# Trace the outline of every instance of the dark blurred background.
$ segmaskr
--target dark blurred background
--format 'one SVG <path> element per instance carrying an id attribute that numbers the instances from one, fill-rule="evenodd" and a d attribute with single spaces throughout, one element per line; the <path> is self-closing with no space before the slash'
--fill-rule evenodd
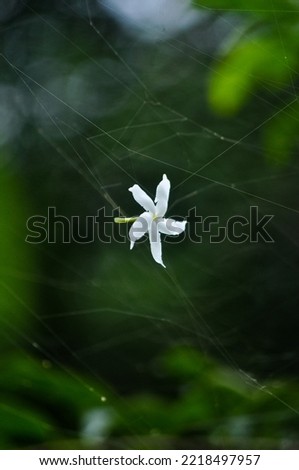
<path id="1" fill-rule="evenodd" d="M 0 318 L 1 322 L 0 447 L 9 448 L 298 448 L 299 381 L 298 304 L 298 138 L 299 4 L 294 0 L 253 1 L 235 0 L 202 1 L 162 0 L 35 1 L 13 0 L 0 6 L 1 37 L 0 73 L 0 176 L 2 195 L 0 202 Z M 79 216 L 79 232 L 85 234 L 87 216 L 95 216 L 100 208 L 107 216 L 140 214 L 140 208 L 127 189 L 137 182 L 152 196 L 164 172 L 172 183 L 168 215 L 188 219 L 188 233 L 195 230 L 194 207 L 199 216 L 219 216 L 222 225 L 235 214 L 249 218 L 250 206 L 257 206 L 260 215 L 274 215 L 267 228 L 275 242 L 210 243 L 208 234 L 203 234 L 203 243 L 195 243 L 189 236 L 163 240 L 163 254 L 166 271 L 152 260 L 147 239 L 129 251 L 129 241 L 108 243 L 89 237 L 84 244 L 64 243 L 62 226 L 58 226 L 56 243 L 27 243 L 26 220 L 35 215 L 47 217 L 49 206 L 65 217 Z M 127 237 L 128 226 L 100 228 L 101 234 L 112 235 L 116 229 Z"/>

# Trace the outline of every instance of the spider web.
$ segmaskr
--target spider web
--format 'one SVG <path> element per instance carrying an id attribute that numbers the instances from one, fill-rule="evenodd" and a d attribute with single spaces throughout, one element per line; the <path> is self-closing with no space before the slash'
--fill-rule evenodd
<path id="1" fill-rule="evenodd" d="M 276 59 L 284 63 L 290 77 L 291 86 L 286 93 L 284 83 L 266 84 L 266 93 L 250 91 L 253 109 L 234 118 L 218 117 L 211 112 L 206 101 L 207 79 L 222 59 L 218 55 L 219 37 L 209 43 L 208 38 L 220 29 L 227 38 L 232 29 L 237 35 L 244 31 L 242 20 L 214 9 L 179 36 L 170 35 L 151 42 L 125 31 L 122 18 L 114 23 L 112 6 L 104 9 L 93 7 L 88 0 L 82 3 L 62 2 L 55 16 L 27 4 L 15 30 L 39 28 L 61 57 L 39 57 L 29 63 L 21 55 L 15 56 L 8 47 L 1 55 L 2 68 L 17 87 L 24 104 L 24 126 L 19 135 L 24 156 L 8 160 L 4 165 L 15 167 L 27 179 L 33 207 L 27 215 L 44 213 L 46 207 L 54 206 L 65 215 L 94 215 L 101 206 L 112 216 L 119 207 L 121 214 L 132 216 L 139 210 L 127 190 L 134 183 L 139 184 L 152 196 L 164 172 L 172 183 L 169 215 L 185 217 L 193 206 L 201 216 L 218 215 L 223 221 L 235 214 L 248 216 L 249 206 L 258 206 L 261 214 L 273 214 L 274 244 L 195 243 L 188 239 L 176 244 L 162 242 L 167 271 L 153 264 L 146 241 L 129 253 L 129 243 L 95 243 L 77 246 L 40 244 L 30 246 L 30 251 L 42 266 L 33 270 L 9 268 L 9 276 L 39 290 L 40 304 L 34 306 L 5 280 L 0 283 L 30 320 L 30 328 L 2 317 L 3 338 L 22 354 L 38 357 L 46 368 L 51 364 L 82 385 L 82 394 L 95 394 L 105 405 L 116 399 L 125 402 L 128 395 L 146 390 L 172 396 L 172 384 L 151 369 L 155 359 L 174 346 L 192 347 L 208 358 L 213 357 L 243 382 L 298 418 L 298 405 L 295 398 L 284 398 L 268 381 L 293 376 L 298 370 L 295 305 L 298 297 L 295 281 L 298 275 L 297 240 L 299 207 L 296 202 L 298 169 L 293 158 L 283 166 L 268 164 L 259 133 L 280 114 L 296 118 L 292 110 L 297 100 L 296 78 L 298 73 L 288 63 L 288 53 L 277 11 L 273 7 L 273 18 L 281 47 Z M 69 28 L 61 28 L 66 10 L 82 28 L 83 45 Z M 37 140 L 34 148 L 26 138 L 27 127 Z M 107 393 L 99 394 L 89 381 L 102 385 Z M 273 285 L 280 286 L 282 291 L 273 294 Z M 238 317 L 231 312 L 232 307 L 240 312 Z M 285 338 L 290 337 L 287 351 Z M 283 338 L 282 347 L 275 346 Z"/>

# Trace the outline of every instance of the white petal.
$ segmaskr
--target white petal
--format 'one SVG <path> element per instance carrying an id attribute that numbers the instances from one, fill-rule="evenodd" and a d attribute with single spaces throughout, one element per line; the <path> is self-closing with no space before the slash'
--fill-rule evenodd
<path id="1" fill-rule="evenodd" d="M 168 203 L 170 188 L 170 182 L 167 177 L 165 173 L 162 180 L 158 185 L 156 191 L 155 204 L 156 202 L 156 209 L 155 213 L 157 217 L 163 217 L 167 211 Z"/>
<path id="2" fill-rule="evenodd" d="M 155 261 L 160 264 L 165 268 L 165 266 L 162 259 L 162 254 L 161 237 L 158 229 L 158 225 L 156 221 L 153 221 L 150 228 L 149 235 L 151 253 Z"/>
<path id="3" fill-rule="evenodd" d="M 131 191 L 136 202 L 142 206 L 146 211 L 149 211 L 153 213 L 155 212 L 155 206 L 151 198 L 141 189 L 139 185 L 136 184 L 129 188 L 130 193 Z"/>
<path id="4" fill-rule="evenodd" d="M 177 221 L 173 219 L 169 218 L 167 219 L 163 218 L 165 219 L 160 219 L 158 222 L 158 230 L 162 233 L 168 235 L 178 235 L 184 231 L 187 223 L 187 221 Z"/>
<path id="5" fill-rule="evenodd" d="M 129 232 L 129 237 L 131 242 L 130 247 L 130 249 L 132 249 L 134 245 L 135 242 L 143 236 L 149 231 L 152 219 L 152 215 L 148 212 L 143 212 L 132 225 Z"/>

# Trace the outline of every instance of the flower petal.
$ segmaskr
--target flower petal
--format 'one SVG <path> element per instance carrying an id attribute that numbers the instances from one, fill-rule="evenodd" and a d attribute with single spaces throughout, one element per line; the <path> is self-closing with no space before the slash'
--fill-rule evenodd
<path id="1" fill-rule="evenodd" d="M 155 261 L 160 264 L 165 268 L 166 267 L 163 262 L 162 258 L 162 254 L 161 237 L 158 228 L 158 223 L 154 220 L 151 224 L 149 232 L 149 236 L 151 253 Z"/>
<path id="2" fill-rule="evenodd" d="M 156 191 L 155 201 L 156 205 L 155 215 L 158 217 L 163 217 L 165 214 L 168 206 L 168 202 L 170 189 L 170 182 L 167 177 L 165 173 L 162 180 L 158 185 Z"/>
<path id="3" fill-rule="evenodd" d="M 187 223 L 187 221 L 177 221 L 173 219 L 169 218 L 167 219 L 163 218 L 158 220 L 158 228 L 159 232 L 168 235 L 178 235 L 184 231 Z"/>
<path id="4" fill-rule="evenodd" d="M 155 206 L 151 198 L 141 189 L 139 185 L 136 184 L 129 188 L 130 193 L 131 191 L 136 202 L 142 206 L 146 211 L 150 211 L 152 213 L 156 212 L 155 211 Z"/>
<path id="5" fill-rule="evenodd" d="M 143 236 L 149 231 L 152 220 L 152 216 L 149 212 L 145 211 L 147 212 L 142 213 L 132 225 L 129 231 L 129 237 L 131 242 L 130 247 L 130 249 L 132 249 L 134 245 L 135 242 Z"/>

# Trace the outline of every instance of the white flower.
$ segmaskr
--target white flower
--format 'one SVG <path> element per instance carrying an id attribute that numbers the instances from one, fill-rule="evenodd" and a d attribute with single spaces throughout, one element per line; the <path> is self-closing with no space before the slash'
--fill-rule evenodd
<path id="1" fill-rule="evenodd" d="M 132 193 L 134 198 L 145 210 L 134 222 L 129 232 L 129 236 L 131 241 L 130 250 L 134 247 L 135 242 L 147 233 L 149 234 L 150 247 L 152 255 L 155 261 L 165 267 L 165 266 L 162 260 L 161 233 L 168 235 L 178 235 L 184 231 L 187 221 L 182 221 L 182 222 L 164 218 L 168 205 L 170 186 L 170 182 L 164 173 L 162 181 L 157 186 L 155 198 L 155 202 L 136 184 L 129 189 Z"/>

